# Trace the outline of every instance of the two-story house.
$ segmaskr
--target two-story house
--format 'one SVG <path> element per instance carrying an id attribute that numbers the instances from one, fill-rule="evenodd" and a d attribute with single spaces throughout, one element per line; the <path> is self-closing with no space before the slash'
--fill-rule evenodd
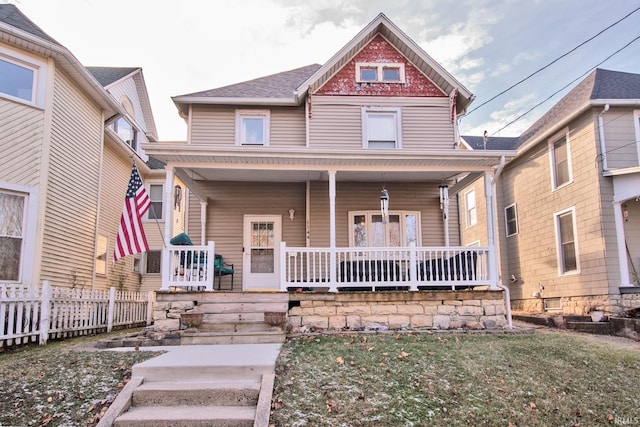
<path id="1" fill-rule="evenodd" d="M 147 153 L 166 164 L 167 186 L 177 177 L 189 188 L 187 232 L 195 244 L 215 241 L 215 251 L 235 267 L 233 291 L 278 290 L 407 289 L 452 288 L 484 285 L 497 290 L 497 257 L 493 240 L 474 248 L 461 247 L 456 193 L 473 179 L 481 178 L 491 184 L 493 175 L 516 153 L 511 150 L 469 150 L 458 138 L 457 117 L 465 113 L 474 96 L 382 13 L 323 65 L 312 65 L 232 85 L 172 98 L 189 127 L 186 143 L 159 142 L 143 146 Z M 163 267 L 163 290 L 178 285 L 185 259 L 167 249 Z M 481 224 L 493 235 L 495 216 L 491 210 Z M 490 184 L 486 192 L 475 194 L 489 206 L 494 206 Z M 172 202 L 167 195 L 165 207 Z"/>
<path id="2" fill-rule="evenodd" d="M 144 179 L 158 176 L 161 191 L 164 184 L 164 175 L 155 173 L 147 164 L 140 144 L 155 140 L 157 136 L 141 69 L 86 69 L 70 52 L 31 21 L 13 4 L 0 5 L 0 163 L 0 282 L 34 285 L 48 279 L 53 285 L 83 288 L 115 286 L 130 290 L 139 289 L 140 280 L 132 256 L 111 267 L 114 244 L 133 159 Z M 162 204 L 162 196 L 151 187 L 150 191 L 157 204 Z"/>
<path id="3" fill-rule="evenodd" d="M 517 156 L 505 166 L 498 181 L 497 199 L 499 228 L 496 239 L 499 245 L 502 282 L 510 286 L 513 310 L 540 313 L 586 314 L 594 310 L 603 310 L 612 315 L 640 305 L 640 283 L 638 277 L 640 266 L 640 112 L 640 75 L 628 73 L 597 69 L 574 88 L 517 139 L 491 138 L 487 141 L 487 150 L 506 144 L 517 149 Z M 463 227 L 463 243 L 479 242 L 484 245 L 487 239 L 483 228 Z M 474 150 L 483 150 L 482 138 L 464 137 Z M 462 192 L 482 191 L 483 182 L 477 181 Z M 462 212 L 470 209 L 466 199 L 461 198 Z"/>

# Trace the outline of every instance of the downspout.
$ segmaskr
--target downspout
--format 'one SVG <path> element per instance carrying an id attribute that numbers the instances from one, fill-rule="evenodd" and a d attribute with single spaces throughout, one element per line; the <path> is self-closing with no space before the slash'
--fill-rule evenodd
<path id="1" fill-rule="evenodd" d="M 494 210 L 496 218 L 496 226 L 497 224 L 497 181 L 503 170 L 506 163 L 505 156 L 502 156 L 499 164 L 493 177 L 491 181 L 494 196 L 493 199 Z M 507 317 L 508 325 L 510 329 L 513 329 L 513 325 L 510 301 L 510 289 L 506 285 L 501 284 L 498 280 L 497 287 L 504 291 L 505 305 Z M 497 234 L 497 228 L 499 227 L 494 227 L 494 240 L 497 244 L 498 241 Z M 496 255 L 496 269 L 498 272 L 498 258 Z"/>
<path id="2" fill-rule="evenodd" d="M 602 161 L 602 167 L 603 171 L 608 171 L 608 166 L 606 152 L 606 145 L 605 141 L 604 128 L 603 115 L 609 110 L 610 106 L 609 104 L 605 104 L 602 112 L 598 116 L 598 120 L 599 136 L 601 153 Z"/>

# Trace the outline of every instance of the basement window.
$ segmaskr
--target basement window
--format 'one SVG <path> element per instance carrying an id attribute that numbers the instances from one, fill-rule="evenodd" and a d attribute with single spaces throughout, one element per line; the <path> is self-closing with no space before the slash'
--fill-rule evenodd
<path id="1" fill-rule="evenodd" d="M 558 311 L 562 310 L 561 298 L 545 298 L 543 302 L 545 311 Z"/>

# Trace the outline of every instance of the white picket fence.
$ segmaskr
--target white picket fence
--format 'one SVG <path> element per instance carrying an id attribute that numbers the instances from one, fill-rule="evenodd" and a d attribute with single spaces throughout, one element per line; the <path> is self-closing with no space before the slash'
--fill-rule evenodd
<path id="1" fill-rule="evenodd" d="M 86 290 L 51 286 L 48 281 L 44 281 L 42 287 L 32 287 L 16 284 L 0 284 L 0 347 L 12 346 L 36 341 L 45 345 L 48 339 L 110 331 L 116 326 L 151 325 L 152 315 L 153 292 L 128 292 L 118 291 L 113 287 L 108 290 Z"/>

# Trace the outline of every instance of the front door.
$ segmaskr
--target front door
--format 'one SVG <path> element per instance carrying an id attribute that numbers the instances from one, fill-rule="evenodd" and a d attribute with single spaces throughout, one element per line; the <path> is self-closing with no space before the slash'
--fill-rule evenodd
<path id="1" fill-rule="evenodd" d="M 243 291 L 270 290 L 280 290 L 279 260 L 279 250 L 281 239 L 281 215 L 245 215 L 244 220 L 243 245 Z"/>

